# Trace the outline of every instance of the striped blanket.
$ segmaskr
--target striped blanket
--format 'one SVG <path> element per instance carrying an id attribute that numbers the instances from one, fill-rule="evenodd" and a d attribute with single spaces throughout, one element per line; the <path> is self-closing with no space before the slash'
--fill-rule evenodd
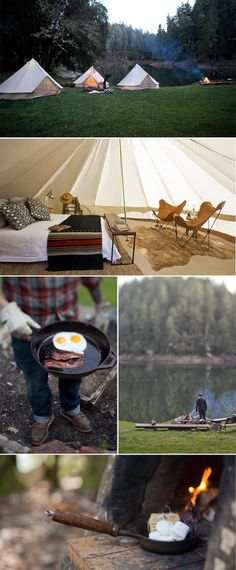
<path id="1" fill-rule="evenodd" d="M 86 215 L 85 216 L 71 215 L 59 225 L 67 225 L 71 227 L 60 232 L 51 230 L 48 236 L 48 265 L 47 270 L 51 271 L 70 270 L 103 269 L 102 238 L 101 220 L 100 216 Z"/>

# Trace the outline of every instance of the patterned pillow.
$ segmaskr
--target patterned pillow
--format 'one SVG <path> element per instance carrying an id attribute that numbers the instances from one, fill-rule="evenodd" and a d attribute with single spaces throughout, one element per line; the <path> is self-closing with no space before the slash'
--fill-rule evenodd
<path id="1" fill-rule="evenodd" d="M 23 199 L 22 201 L 12 202 L 8 202 L 0 206 L 0 211 L 4 216 L 7 220 L 10 226 L 16 230 L 20 230 L 29 225 L 35 222 L 35 219 L 30 215 L 29 211 L 25 205 Z"/>
<path id="2" fill-rule="evenodd" d="M 28 208 L 31 215 L 36 219 L 45 221 L 50 220 L 50 216 L 47 207 L 43 204 L 37 199 L 27 199 L 27 200 L 26 204 Z"/>

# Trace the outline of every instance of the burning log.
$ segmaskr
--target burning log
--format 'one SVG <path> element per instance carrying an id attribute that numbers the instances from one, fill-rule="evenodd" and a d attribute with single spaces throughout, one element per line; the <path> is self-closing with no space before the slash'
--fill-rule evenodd
<path id="1" fill-rule="evenodd" d="M 198 509 L 202 511 L 206 509 L 211 502 L 215 501 L 218 495 L 218 488 L 212 487 L 205 491 L 204 491 L 198 496 L 196 505 Z"/>

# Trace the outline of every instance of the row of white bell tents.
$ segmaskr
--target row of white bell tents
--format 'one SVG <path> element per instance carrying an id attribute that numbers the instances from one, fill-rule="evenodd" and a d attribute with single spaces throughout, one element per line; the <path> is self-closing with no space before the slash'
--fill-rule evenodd
<path id="1" fill-rule="evenodd" d="M 118 83 L 118 87 L 122 89 L 132 90 L 141 89 L 158 89 L 160 84 L 137 63 L 126 76 Z M 104 84 L 104 79 L 96 69 L 92 66 L 84 73 L 80 77 L 74 81 L 75 86 L 82 88 L 87 87 L 95 89 L 97 88 L 99 89 L 103 88 Z"/>
<path id="2" fill-rule="evenodd" d="M 39 64 L 36 60 L 32 58 L 21 68 L 6 80 L 0 84 L 0 99 L 16 99 L 33 98 L 59 94 L 63 87 L 53 79 Z M 159 83 L 149 75 L 149 74 L 137 64 L 118 85 L 121 89 L 148 89 L 159 88 Z M 92 66 L 73 82 L 77 88 L 103 89 L 104 85 L 104 77 Z"/>
<path id="3" fill-rule="evenodd" d="M 43 202 L 50 190 L 54 197 L 52 205 L 56 213 L 61 211 L 60 195 L 70 191 L 90 213 L 102 214 L 106 212 L 149 212 L 153 209 L 157 210 L 160 198 L 175 205 L 187 199 L 186 209 L 199 209 L 201 202 L 208 200 L 215 206 L 222 201 L 226 202 L 221 219 L 217 221 L 217 228 L 226 233 L 233 235 L 235 231 L 235 199 L 234 140 L 229 138 L 148 138 L 111 139 L 8 139 L 0 140 L 0 150 L 2 158 L 0 165 L 0 197 L 22 196 L 39 197 Z"/>

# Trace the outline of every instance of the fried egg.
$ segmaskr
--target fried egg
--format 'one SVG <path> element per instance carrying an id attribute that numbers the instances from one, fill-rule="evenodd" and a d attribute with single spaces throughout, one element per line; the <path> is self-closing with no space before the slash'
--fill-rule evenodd
<path id="1" fill-rule="evenodd" d="M 77 354 L 83 354 L 87 347 L 87 342 L 85 338 L 82 334 L 75 332 L 60 332 L 53 336 L 52 340 L 53 344 L 57 349 L 69 352 L 73 352 Z"/>

